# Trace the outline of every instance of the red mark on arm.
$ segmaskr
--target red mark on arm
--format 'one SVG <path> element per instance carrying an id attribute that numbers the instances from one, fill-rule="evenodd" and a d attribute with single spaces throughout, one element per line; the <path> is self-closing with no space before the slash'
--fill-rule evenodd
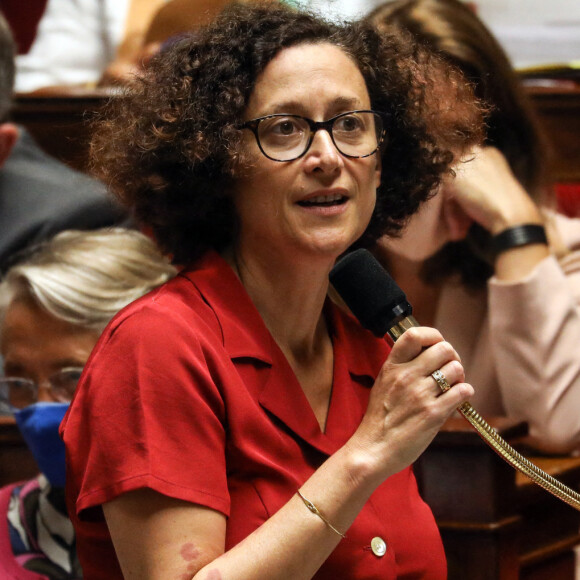
<path id="1" fill-rule="evenodd" d="M 193 543 L 185 543 L 180 550 L 180 554 L 183 559 L 187 561 L 191 561 L 196 559 L 199 557 L 200 553 Z"/>
<path id="2" fill-rule="evenodd" d="M 179 577 L 179 580 L 192 580 L 192 579 L 196 572 L 198 566 L 193 563 L 191 563 L 187 565 L 187 572 L 183 574 Z"/>
<path id="3" fill-rule="evenodd" d="M 190 562 L 187 567 L 187 573 L 180 576 L 180 580 L 190 580 L 194 574 L 197 566 L 192 562 L 200 557 L 200 550 L 196 548 L 194 544 L 190 542 L 188 542 L 181 547 L 180 554 L 185 561 Z M 212 569 L 205 575 L 206 580 L 223 580 L 220 571 L 216 569 Z"/>

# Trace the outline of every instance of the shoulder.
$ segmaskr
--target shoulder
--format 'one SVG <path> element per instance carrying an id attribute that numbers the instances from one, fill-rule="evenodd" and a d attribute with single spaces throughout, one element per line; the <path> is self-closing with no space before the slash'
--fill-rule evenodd
<path id="1" fill-rule="evenodd" d="M 0 489 L 0 517 L 4 518 L 4 524 L 0 532 L 0 577 L 5 578 L 16 578 L 24 580 L 40 580 L 45 579 L 45 576 L 40 576 L 33 572 L 23 569 L 15 557 L 10 536 L 9 527 L 6 523 L 6 519 L 8 516 L 10 502 L 15 490 L 19 493 L 22 486 L 23 482 L 6 485 Z M 30 480 L 33 488 L 36 480 Z"/>
<path id="2" fill-rule="evenodd" d="M 192 397 L 204 399 L 219 414 L 222 407 L 221 397 L 216 385 L 218 380 L 232 364 L 223 343 L 220 328 L 215 315 L 203 301 L 194 286 L 186 278 L 180 277 L 173 283 L 167 283 L 129 305 L 116 316 L 101 335 L 89 358 L 75 395 L 76 408 L 68 417 L 77 417 L 73 421 L 81 431 L 90 419 L 85 416 L 93 407 L 117 414 L 122 408 L 128 422 L 131 416 L 138 421 L 139 409 L 129 409 L 131 402 L 140 401 L 139 408 L 153 407 Z M 70 418 L 65 421 L 68 430 Z"/>
<path id="3" fill-rule="evenodd" d="M 46 153 L 37 143 L 24 127 L 19 127 L 20 131 L 19 138 L 1 171 L 2 181 L 10 180 L 11 185 L 18 186 L 20 180 L 25 184 L 35 182 L 42 192 L 49 192 L 53 189 L 63 195 L 74 192 L 77 200 L 96 195 L 105 195 L 107 190 L 103 183 L 81 172 L 70 167 L 61 161 Z M 82 190 L 77 189 L 80 185 L 84 186 Z"/>
<path id="4" fill-rule="evenodd" d="M 2 208 L 0 215 L 0 260 L 3 268 L 10 256 L 32 244 L 38 243 L 65 229 L 92 229 L 129 223 L 126 212 L 113 202 L 102 183 L 69 167 L 44 153 L 24 129 L 19 140 L 9 158 L 0 171 L 0 204 Z"/>
<path id="5" fill-rule="evenodd" d="M 210 251 L 191 267 L 182 271 L 173 279 L 126 307 L 112 319 L 93 352 L 93 356 L 104 350 L 114 357 L 119 352 L 124 352 L 126 357 L 134 359 L 149 355 L 161 362 L 167 363 L 170 358 L 174 365 L 185 359 L 225 364 L 231 359 L 241 357 L 252 357 L 267 362 L 271 361 L 272 340 L 263 321 L 243 286 L 229 265 L 216 252 Z"/>
<path id="6" fill-rule="evenodd" d="M 204 299 L 199 291 L 189 278 L 183 274 L 178 274 L 175 278 L 130 304 L 118 313 L 109 325 L 103 336 L 114 337 L 123 336 L 125 340 L 137 341 L 142 344 L 149 342 L 154 346 L 162 347 L 167 350 L 168 345 L 178 341 L 201 342 L 214 340 L 221 342 L 221 331 L 217 315 Z"/>

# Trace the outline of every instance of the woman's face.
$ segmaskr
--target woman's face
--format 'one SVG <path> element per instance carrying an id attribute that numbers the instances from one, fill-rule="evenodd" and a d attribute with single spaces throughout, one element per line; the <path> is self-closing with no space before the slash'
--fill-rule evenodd
<path id="1" fill-rule="evenodd" d="M 64 368 L 84 366 L 99 336 L 98 331 L 86 330 L 55 318 L 29 298 L 16 298 L 8 306 L 3 323 L 0 329 L 0 352 L 4 360 L 4 369 L 6 377 L 16 377 L 30 379 L 39 385 L 39 401 L 53 401 L 46 383 L 47 379 Z"/>
<path id="2" fill-rule="evenodd" d="M 465 238 L 473 221 L 464 211 L 454 198 L 452 190 L 443 186 L 437 194 L 426 202 L 422 204 L 418 212 L 412 216 L 402 234 L 399 238 L 383 237 L 379 243 L 389 252 L 412 262 L 422 262 L 437 253 L 447 242 L 461 240 Z"/>
<path id="3" fill-rule="evenodd" d="M 362 234 L 369 222 L 375 205 L 376 191 L 380 181 L 380 157 L 375 154 L 365 158 L 347 158 L 337 151 L 327 130 L 318 130 L 306 155 L 289 162 L 276 162 L 262 155 L 251 131 L 246 129 L 243 142 L 253 163 L 236 186 L 234 200 L 240 220 L 239 249 L 261 254 L 268 253 L 278 259 L 283 255 L 291 260 L 319 256 L 335 258 Z M 258 78 L 244 117 L 249 120 L 275 113 L 296 114 L 318 121 L 327 120 L 341 113 L 358 109 L 370 109 L 370 101 L 363 77 L 354 62 L 340 49 L 330 44 L 306 44 L 284 49 L 270 62 Z"/>

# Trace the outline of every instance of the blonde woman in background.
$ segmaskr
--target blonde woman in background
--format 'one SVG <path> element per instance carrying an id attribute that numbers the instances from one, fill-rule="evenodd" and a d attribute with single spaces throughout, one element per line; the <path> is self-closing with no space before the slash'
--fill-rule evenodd
<path id="1" fill-rule="evenodd" d="M 19 428 L 39 467 L 40 475 L 32 480 L 9 485 L 0 490 L 0 517 L 5 519 L 0 528 L 0 575 L 1 579 L 36 580 L 56 580 L 82 578 L 82 574 L 76 554 L 74 529 L 67 515 L 64 500 L 65 461 L 63 444 L 58 434 L 59 425 L 72 397 L 82 370 L 103 328 L 121 308 L 174 276 L 175 270 L 158 251 L 149 238 L 134 230 L 105 229 L 88 232 L 65 231 L 40 247 L 25 260 L 11 268 L 0 285 L 0 352 L 4 360 L 4 377 L 0 377 L 0 403 L 14 413 Z"/>

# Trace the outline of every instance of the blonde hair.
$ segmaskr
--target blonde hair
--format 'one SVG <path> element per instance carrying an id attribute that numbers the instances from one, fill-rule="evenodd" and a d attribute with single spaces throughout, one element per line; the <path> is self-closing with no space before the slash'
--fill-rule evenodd
<path id="1" fill-rule="evenodd" d="M 4 312 L 12 300 L 20 298 L 31 298 L 57 318 L 82 328 L 102 331 L 113 316 L 123 307 L 174 276 L 177 271 L 159 251 L 154 242 L 138 231 L 120 228 L 111 228 L 88 231 L 64 231 L 40 246 L 27 258 L 13 266 L 0 284 L 0 313 Z"/>

